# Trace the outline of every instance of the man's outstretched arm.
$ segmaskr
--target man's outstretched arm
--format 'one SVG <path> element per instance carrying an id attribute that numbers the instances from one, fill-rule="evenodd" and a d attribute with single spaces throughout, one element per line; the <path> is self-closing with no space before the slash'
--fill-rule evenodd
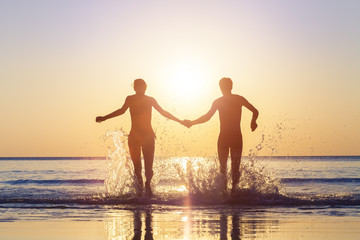
<path id="1" fill-rule="evenodd" d="M 251 127 L 252 131 L 256 131 L 255 130 L 257 127 L 258 126 L 256 122 L 257 119 L 259 114 L 258 110 L 251 104 L 246 100 L 245 101 L 244 106 L 250 110 L 253 114 L 251 122 Z"/>
<path id="2" fill-rule="evenodd" d="M 153 106 L 163 117 L 164 115 L 164 117 L 177 122 L 182 124 L 185 123 L 181 120 L 177 118 L 170 113 L 161 108 L 160 106 L 154 98 L 153 100 Z"/>
<path id="3" fill-rule="evenodd" d="M 211 118 L 215 113 L 217 109 L 214 103 L 213 102 L 212 106 L 208 112 L 199 118 L 195 120 L 191 121 L 187 120 L 185 120 L 185 125 L 188 127 L 190 127 L 194 125 L 204 123 L 210 120 Z"/>
<path id="4" fill-rule="evenodd" d="M 107 120 L 111 118 L 119 116 L 125 113 L 128 108 L 129 108 L 128 99 L 127 97 L 124 104 L 120 109 L 119 109 L 109 114 L 104 116 L 100 116 L 96 117 L 96 122 L 100 122 L 99 123 L 103 121 Z"/>

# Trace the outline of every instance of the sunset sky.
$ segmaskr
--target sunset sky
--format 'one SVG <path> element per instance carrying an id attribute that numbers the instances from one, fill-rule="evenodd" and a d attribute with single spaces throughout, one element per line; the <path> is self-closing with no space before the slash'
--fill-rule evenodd
<path id="1" fill-rule="evenodd" d="M 233 78 L 234 86 L 233 92 L 244 96 L 259 110 L 258 129 L 254 132 L 250 131 L 251 112 L 244 110 L 242 124 L 245 156 L 265 138 L 259 155 L 360 155 L 360 1 L 354 0 L 337 1 L 333 0 L 220 1 L 89 1 L 58 0 L 10 1 L 0 1 L 0 98 L 1 120 L 0 157 L 45 156 L 107 156 L 107 144 L 100 139 L 109 130 L 122 128 L 128 133 L 130 129 L 129 111 L 120 117 L 99 124 L 95 122 L 95 116 L 107 114 L 121 107 L 127 95 L 133 94 L 132 83 L 135 78 L 143 78 L 148 84 L 147 94 L 154 97 L 162 107 L 181 119 L 195 119 L 208 111 L 214 99 L 222 95 L 217 84 L 221 77 Z M 157 136 L 155 156 L 174 156 L 215 155 L 219 128 L 218 113 L 209 122 L 188 129 L 175 122 L 167 120 L 153 110 L 153 126 Z"/>

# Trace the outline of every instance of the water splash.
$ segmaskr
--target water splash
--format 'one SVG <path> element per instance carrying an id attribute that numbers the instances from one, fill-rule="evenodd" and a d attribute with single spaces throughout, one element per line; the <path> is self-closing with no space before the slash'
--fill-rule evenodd
<path id="1" fill-rule="evenodd" d="M 214 158 L 191 158 L 188 157 L 184 158 L 178 158 L 173 162 L 173 166 L 176 170 L 178 176 L 183 184 L 187 190 L 189 195 L 201 198 L 205 197 L 215 199 L 221 197 L 221 194 L 224 188 L 224 177 L 220 174 L 218 161 Z"/>
<path id="2" fill-rule="evenodd" d="M 154 158 L 154 175 L 152 183 L 153 191 L 157 199 L 171 200 L 183 198 L 189 196 L 199 199 L 203 199 L 220 200 L 224 198 L 223 192 L 225 188 L 224 184 L 227 182 L 227 189 L 230 189 L 231 181 L 231 159 L 228 160 L 228 171 L 227 176 L 223 176 L 220 172 L 219 167 L 219 161 L 217 157 L 179 157 L 166 159 Z M 140 192 L 140 187 L 134 174 L 133 164 L 130 158 L 127 143 L 127 135 L 122 129 L 113 131 L 106 131 L 105 140 L 111 139 L 107 157 L 109 173 L 108 177 L 105 181 L 106 192 L 104 197 L 131 198 L 136 198 Z M 251 150 L 248 156 L 242 159 L 240 167 L 241 175 L 238 187 L 240 193 L 251 193 L 252 195 L 267 194 L 278 194 L 280 184 L 273 174 L 269 173 L 257 160 L 257 155 L 263 148 L 265 138 L 264 134 L 260 143 L 255 146 L 254 150 Z"/>
<path id="3" fill-rule="evenodd" d="M 269 194 L 278 194 L 280 187 L 280 181 L 276 177 L 275 173 L 266 170 L 264 166 L 262 166 L 257 157 L 260 151 L 268 146 L 265 142 L 265 136 L 266 135 L 262 134 L 262 138 L 259 144 L 256 145 L 254 149 L 249 149 L 248 159 L 243 159 L 240 166 L 241 172 L 241 179 L 239 185 L 240 189 L 247 189 L 252 190 L 250 191 L 254 193 Z"/>
<path id="4" fill-rule="evenodd" d="M 255 164 L 256 157 L 258 156 L 259 151 L 263 149 L 264 148 L 265 136 L 266 135 L 262 134 L 262 138 L 260 143 L 256 145 L 255 149 L 250 149 L 249 152 L 248 157 L 250 162 L 252 166 Z"/>
<path id="5" fill-rule="evenodd" d="M 186 188 L 189 194 L 198 198 L 211 198 L 212 200 L 222 198 L 223 194 L 225 181 L 224 176 L 220 173 L 218 161 L 217 157 L 211 158 L 177 158 L 173 163 L 181 182 Z M 239 194 L 246 192 L 247 194 L 251 193 L 252 195 L 267 194 L 278 194 L 280 186 L 279 181 L 274 175 L 267 171 L 264 166 L 255 161 L 255 159 L 249 160 L 243 159 L 240 168 L 241 175 L 239 185 L 237 186 Z M 228 162 L 227 185 L 228 183 L 227 189 L 230 189 L 231 182 L 230 166 L 231 162 L 230 158 Z"/>
<path id="6" fill-rule="evenodd" d="M 273 173 L 266 170 L 264 166 L 257 162 L 243 161 L 240 167 L 241 169 L 241 176 L 239 184 L 239 188 L 242 190 L 249 190 L 253 194 L 278 194 L 280 190 L 280 182 Z"/>
<path id="7" fill-rule="evenodd" d="M 130 197 L 135 197 L 140 190 L 140 186 L 134 174 L 133 164 L 129 156 L 129 152 L 127 146 L 127 134 L 121 129 L 113 131 L 108 130 L 105 135 L 104 138 L 105 141 L 110 139 L 112 140 L 108 147 L 108 153 L 107 160 L 109 173 L 108 177 L 105 181 L 106 194 L 105 195 L 109 197 L 119 197 L 123 198 Z"/>

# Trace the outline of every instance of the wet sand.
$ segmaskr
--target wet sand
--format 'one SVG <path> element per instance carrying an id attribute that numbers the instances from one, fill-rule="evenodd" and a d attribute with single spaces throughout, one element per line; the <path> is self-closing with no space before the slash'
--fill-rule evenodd
<path id="1" fill-rule="evenodd" d="M 307 239 L 328 240 L 337 239 L 356 240 L 360 239 L 360 218 L 348 216 L 322 216 L 303 213 L 299 214 L 281 214 L 277 211 L 273 214 L 269 211 L 263 212 L 259 209 L 253 212 L 242 213 L 238 211 L 227 211 L 222 213 L 200 210 L 169 211 L 158 209 L 154 211 L 142 210 L 137 211 L 117 210 L 110 211 L 100 219 L 87 220 L 83 218 L 45 220 L 0 222 L 0 239 L 14 240 L 25 239 L 85 239 L 89 240 L 94 239 L 208 239 L 267 239 L 271 240 L 280 239 Z"/>

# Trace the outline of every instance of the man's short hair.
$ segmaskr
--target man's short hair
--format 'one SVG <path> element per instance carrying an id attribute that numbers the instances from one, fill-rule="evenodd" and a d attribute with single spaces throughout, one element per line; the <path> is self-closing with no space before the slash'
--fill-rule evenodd
<path id="1" fill-rule="evenodd" d="M 140 79 L 135 79 L 133 83 L 133 86 L 135 91 L 140 90 L 145 90 L 147 88 L 147 84 L 146 83 L 143 79 L 139 78 Z"/>
<path id="2" fill-rule="evenodd" d="M 229 78 L 225 77 L 221 79 L 220 78 L 219 85 L 222 90 L 232 90 L 233 84 L 232 80 Z"/>
<path id="3" fill-rule="evenodd" d="M 145 81 L 143 79 L 139 78 L 140 79 L 135 79 L 133 83 L 134 87 L 137 85 L 140 86 L 147 86 Z"/>

